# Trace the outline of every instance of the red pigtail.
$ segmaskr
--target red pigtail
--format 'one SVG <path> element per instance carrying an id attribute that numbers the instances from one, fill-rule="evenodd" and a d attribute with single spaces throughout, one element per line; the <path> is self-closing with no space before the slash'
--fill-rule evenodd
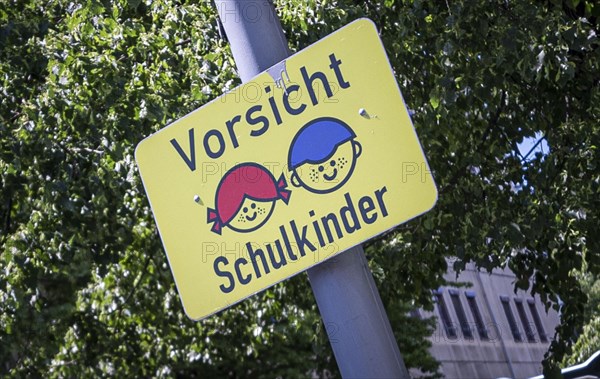
<path id="1" fill-rule="evenodd" d="M 283 200 L 285 204 L 288 204 L 290 196 L 291 196 L 291 191 L 286 189 L 287 187 L 287 183 L 283 174 L 284 173 L 282 173 L 277 183 L 277 192 L 279 197 Z"/>
<path id="2" fill-rule="evenodd" d="M 221 235 L 222 225 L 217 212 L 216 210 L 208 208 L 207 215 L 207 222 L 209 223 L 213 222 L 214 223 L 211 229 L 214 233 Z"/>

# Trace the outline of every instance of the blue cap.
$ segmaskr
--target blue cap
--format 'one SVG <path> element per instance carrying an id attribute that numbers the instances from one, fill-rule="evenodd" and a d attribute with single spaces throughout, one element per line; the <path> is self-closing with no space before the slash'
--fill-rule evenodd
<path id="1" fill-rule="evenodd" d="M 324 160 L 333 154 L 338 146 L 356 137 L 354 131 L 345 123 L 339 119 L 328 117 L 314 119 L 301 128 L 294 138 L 291 145 L 288 158 L 289 169 L 292 170 L 307 162 L 312 164 L 320 162 Z"/>

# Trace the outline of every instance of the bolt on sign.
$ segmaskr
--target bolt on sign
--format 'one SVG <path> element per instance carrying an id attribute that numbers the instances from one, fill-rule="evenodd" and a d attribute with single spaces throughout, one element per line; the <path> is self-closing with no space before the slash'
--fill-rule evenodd
<path id="1" fill-rule="evenodd" d="M 193 319 L 202 319 L 429 210 L 437 200 L 436 187 L 375 26 L 369 19 L 360 19 L 337 31 L 145 139 L 136 148 L 136 159 L 186 314 Z"/>

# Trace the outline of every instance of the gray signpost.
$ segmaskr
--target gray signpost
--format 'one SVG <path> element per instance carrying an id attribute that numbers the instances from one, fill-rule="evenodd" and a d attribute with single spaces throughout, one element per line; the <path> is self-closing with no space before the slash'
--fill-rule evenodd
<path id="1" fill-rule="evenodd" d="M 409 378 L 388 319 L 361 246 L 358 246 L 338 254 L 333 258 L 308 270 L 308 276 L 342 376 L 346 378 Z M 267 0 L 215 0 L 217 10 L 229 41 L 239 74 L 243 82 L 248 81 L 261 72 L 287 58 L 290 54 L 286 39 L 272 3 Z"/>

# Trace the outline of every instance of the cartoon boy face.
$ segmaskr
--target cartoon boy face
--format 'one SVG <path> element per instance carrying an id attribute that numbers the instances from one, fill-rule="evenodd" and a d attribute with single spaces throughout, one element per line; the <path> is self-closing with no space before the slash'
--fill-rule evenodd
<path id="1" fill-rule="evenodd" d="M 332 156 L 326 158 L 320 162 L 312 163 L 308 162 L 295 169 L 292 175 L 292 184 L 298 187 L 303 187 L 312 192 L 319 193 L 326 193 L 334 191 L 342 186 L 350 177 L 354 169 L 357 159 L 361 152 L 361 145 L 356 141 L 351 140 L 344 143 L 336 148 Z"/>
<path id="2" fill-rule="evenodd" d="M 233 217 L 228 226 L 232 229 L 239 232 L 247 232 L 255 230 L 261 227 L 267 221 L 274 209 L 275 201 L 254 200 L 246 197 L 237 213 Z"/>
<path id="3" fill-rule="evenodd" d="M 362 151 L 360 143 L 355 140 L 355 134 L 349 126 L 340 120 L 332 118 L 320 118 L 310 122 L 299 131 L 292 143 L 289 155 L 289 165 L 292 170 L 291 182 L 295 187 L 302 187 L 314 193 L 323 194 L 332 192 L 344 185 L 351 176 L 354 170 L 356 162 Z"/>

